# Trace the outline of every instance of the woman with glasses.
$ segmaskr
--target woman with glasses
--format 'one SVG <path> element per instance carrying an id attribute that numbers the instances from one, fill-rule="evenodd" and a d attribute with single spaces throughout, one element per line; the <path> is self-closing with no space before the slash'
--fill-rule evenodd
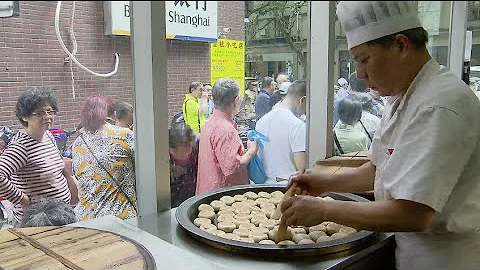
<path id="1" fill-rule="evenodd" d="M 127 219 L 136 216 L 135 172 L 134 163 L 134 136 L 132 130 L 112 125 L 106 120 L 112 103 L 109 97 L 102 95 L 92 95 L 85 100 L 81 113 L 81 121 L 84 131 L 73 143 L 72 151 L 73 169 L 78 181 L 80 202 L 75 209 L 76 216 L 80 220 L 85 220 L 103 216 L 112 215 L 122 219 Z"/>
<path id="2" fill-rule="evenodd" d="M 38 88 L 29 88 L 19 96 L 16 106 L 16 115 L 23 127 L 13 138 L 0 157 L 0 196 L 5 198 L 15 205 L 13 212 L 16 223 L 20 223 L 25 209 L 30 203 L 38 201 L 43 198 L 55 198 L 68 203 L 75 203 L 76 187 L 71 168 L 67 168 L 59 152 L 52 135 L 49 130 L 52 126 L 58 110 L 58 105 L 57 101 L 50 91 Z"/>

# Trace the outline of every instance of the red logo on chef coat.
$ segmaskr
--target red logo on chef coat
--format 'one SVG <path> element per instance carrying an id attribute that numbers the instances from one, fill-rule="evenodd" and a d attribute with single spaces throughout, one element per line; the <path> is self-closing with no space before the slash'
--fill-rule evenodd
<path id="1" fill-rule="evenodd" d="M 387 153 L 388 155 L 392 155 L 394 151 L 394 149 L 392 148 L 387 148 Z"/>

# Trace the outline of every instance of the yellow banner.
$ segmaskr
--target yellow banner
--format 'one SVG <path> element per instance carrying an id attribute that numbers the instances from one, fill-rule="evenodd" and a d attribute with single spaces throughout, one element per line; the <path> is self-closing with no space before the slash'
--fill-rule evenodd
<path id="1" fill-rule="evenodd" d="M 213 85 L 220 78 L 231 78 L 237 81 L 240 85 L 240 90 L 243 96 L 245 88 L 245 73 L 244 69 L 245 63 L 245 45 L 243 40 L 218 39 L 216 43 L 212 43 L 210 52 L 211 54 L 211 84 Z"/>

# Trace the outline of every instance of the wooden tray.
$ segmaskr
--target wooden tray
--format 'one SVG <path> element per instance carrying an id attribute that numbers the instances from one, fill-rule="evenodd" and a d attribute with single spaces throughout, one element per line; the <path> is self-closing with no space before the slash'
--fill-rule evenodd
<path id="1" fill-rule="evenodd" d="M 126 237 L 114 233 L 94 229 L 70 227 L 42 227 L 0 230 L 0 269 L 156 269 L 155 262 L 150 252 L 138 243 Z"/>

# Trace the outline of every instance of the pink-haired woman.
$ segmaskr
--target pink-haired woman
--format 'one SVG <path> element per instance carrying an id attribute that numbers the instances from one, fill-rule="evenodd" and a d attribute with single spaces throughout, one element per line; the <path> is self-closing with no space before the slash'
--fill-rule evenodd
<path id="1" fill-rule="evenodd" d="M 76 215 L 79 220 L 86 220 L 102 216 L 113 215 L 123 219 L 135 217 L 137 208 L 134 161 L 134 136 L 132 130 L 113 125 L 107 122 L 112 103 L 109 97 L 102 95 L 94 95 L 87 98 L 84 103 L 81 114 L 81 121 L 84 131 L 75 141 L 73 145 L 73 170 L 78 180 L 80 201 L 75 210 Z"/>

